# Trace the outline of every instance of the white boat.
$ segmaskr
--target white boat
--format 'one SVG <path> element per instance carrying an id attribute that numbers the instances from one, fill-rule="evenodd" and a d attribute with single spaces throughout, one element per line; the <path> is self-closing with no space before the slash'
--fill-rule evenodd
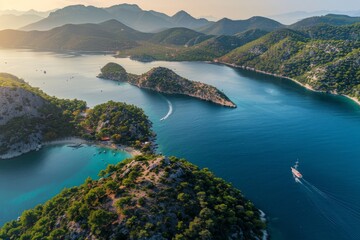
<path id="1" fill-rule="evenodd" d="M 296 169 L 292 167 L 291 166 L 291 170 L 294 177 L 299 178 L 299 179 L 303 177 L 301 173 Z"/>

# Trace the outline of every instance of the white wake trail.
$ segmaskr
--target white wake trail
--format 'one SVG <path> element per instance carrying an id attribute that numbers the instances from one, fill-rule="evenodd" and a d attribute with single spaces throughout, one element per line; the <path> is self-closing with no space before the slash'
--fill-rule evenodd
<path id="1" fill-rule="evenodd" d="M 166 115 L 162 118 L 161 117 L 160 121 L 163 121 L 167 119 L 173 112 L 173 106 L 171 102 L 167 99 L 165 98 L 168 104 L 169 110 Z"/>

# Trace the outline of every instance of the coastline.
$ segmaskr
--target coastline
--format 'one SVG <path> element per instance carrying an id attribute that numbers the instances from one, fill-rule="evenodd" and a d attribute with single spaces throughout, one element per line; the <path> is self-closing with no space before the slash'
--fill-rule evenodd
<path id="1" fill-rule="evenodd" d="M 1 155 L 0 156 L 0 160 L 6 160 L 21 156 L 22 155 L 33 151 L 37 151 L 44 147 L 45 146 L 60 145 L 73 144 L 84 144 L 96 146 L 115 150 L 126 152 L 132 156 L 133 157 L 138 156 L 142 154 L 141 151 L 129 146 L 115 144 L 109 141 L 109 142 L 90 141 L 80 138 L 74 137 L 70 137 L 70 138 L 54 140 L 54 141 L 45 142 L 39 145 L 38 144 L 32 145 L 31 144 L 32 147 L 25 148 L 20 152 L 11 152 Z"/>
<path id="2" fill-rule="evenodd" d="M 227 66 L 234 68 L 240 68 L 246 70 L 271 76 L 276 77 L 277 77 L 289 80 L 307 89 L 307 90 L 319 93 L 324 93 L 333 95 L 338 96 L 342 96 L 347 98 L 351 100 L 360 106 L 360 100 L 354 97 L 352 97 L 348 95 L 335 93 L 336 92 L 331 92 L 316 90 L 308 84 L 304 84 L 293 78 L 288 77 L 276 74 L 269 72 L 258 70 L 254 68 L 247 67 L 229 63 L 217 61 L 213 61 L 212 63 L 219 64 Z"/>

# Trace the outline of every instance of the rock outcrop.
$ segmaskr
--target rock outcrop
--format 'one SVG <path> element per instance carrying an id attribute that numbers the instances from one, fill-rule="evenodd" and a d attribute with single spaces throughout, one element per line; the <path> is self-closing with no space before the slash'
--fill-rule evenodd
<path id="1" fill-rule="evenodd" d="M 215 87 L 201 82 L 191 81 L 180 76 L 171 70 L 163 67 L 153 68 L 148 72 L 139 76 L 132 74 L 128 74 L 123 67 L 115 63 L 109 63 L 101 69 L 101 73 L 97 76 L 101 78 L 119 81 L 125 81 L 140 88 L 151 90 L 162 93 L 169 94 L 174 94 L 185 95 L 227 107 L 236 108 L 236 105 L 222 92 Z"/>

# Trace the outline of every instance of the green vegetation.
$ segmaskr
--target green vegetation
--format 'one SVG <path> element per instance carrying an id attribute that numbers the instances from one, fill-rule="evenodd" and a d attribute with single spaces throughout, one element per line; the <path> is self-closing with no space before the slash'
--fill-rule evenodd
<path id="1" fill-rule="evenodd" d="M 292 25 L 290 27 L 294 29 L 303 29 L 316 26 L 320 24 L 324 24 L 336 26 L 349 25 L 360 22 L 360 17 L 351 17 L 346 15 L 328 14 L 324 16 L 319 16 L 307 18 L 299 21 Z"/>
<path id="2" fill-rule="evenodd" d="M 186 46 L 165 45 L 164 46 L 159 43 L 151 43 L 143 42 L 137 47 L 119 51 L 118 53 L 118 57 L 125 57 L 130 55 L 131 59 L 146 62 L 157 60 L 176 61 L 211 61 L 214 59 L 222 56 L 234 49 L 259 38 L 266 34 L 268 32 L 258 29 L 254 29 L 241 33 L 232 36 L 216 36 L 210 38 L 206 35 L 191 40 L 187 42 Z M 209 38 L 205 41 L 204 38 Z"/>
<path id="3" fill-rule="evenodd" d="M 270 33 L 259 39 L 234 50 L 228 54 L 218 59 L 221 62 L 237 65 L 245 68 L 262 71 L 295 79 L 317 90 L 339 94 L 344 94 L 354 97 L 359 98 L 360 69 L 359 56 L 360 43 L 359 38 L 359 24 L 348 26 L 319 26 L 305 30 L 303 33 L 286 29 Z M 322 30 L 316 34 L 316 29 Z"/>
<path id="4" fill-rule="evenodd" d="M 98 140 L 106 139 L 110 138 L 115 143 L 141 148 L 145 151 L 149 151 L 150 143 L 146 144 L 146 142 L 150 142 L 154 135 L 151 129 L 151 123 L 143 110 L 133 105 L 129 105 L 124 103 L 119 103 L 111 101 L 97 106 L 87 112 L 87 117 L 80 123 L 87 131 L 85 136 L 91 139 Z"/>
<path id="5" fill-rule="evenodd" d="M 44 141 L 49 141 L 60 138 L 77 135 L 81 132 L 78 125 L 81 118 L 81 112 L 85 111 L 86 107 L 86 103 L 79 100 L 71 100 L 59 99 L 49 96 L 37 88 L 33 88 L 22 80 L 10 74 L 0 74 L 0 89 L 5 95 L 0 101 L 13 106 L 20 106 L 15 108 L 16 112 L 7 113 L 8 121 L 4 122 L 0 127 L 0 154 L 4 154 L 11 150 L 21 150 L 22 145 L 28 145 L 35 141 L 37 145 Z M 28 106 L 32 101 L 37 102 L 39 106 Z M 3 114 L 2 118 L 6 117 Z M 17 149 L 11 149 L 15 147 Z"/>
<path id="6" fill-rule="evenodd" d="M 232 107 L 237 107 L 226 95 L 216 88 L 207 84 L 191 81 L 181 77 L 171 70 L 169 69 L 160 67 L 151 69 L 150 71 L 140 76 L 129 74 L 126 75 L 125 69 L 116 63 L 109 63 L 101 69 L 101 73 L 97 76 L 101 78 L 119 81 L 125 81 L 140 88 L 147 89 L 167 94 L 179 94 L 194 97 L 203 100 L 212 102 L 223 106 Z"/>
<path id="7" fill-rule="evenodd" d="M 203 41 L 209 38 L 211 38 L 211 36 L 206 35 L 187 28 L 173 28 L 154 34 L 150 39 L 149 41 L 157 44 L 170 45 L 178 45 L 182 46 L 186 45 L 189 46 L 194 45 Z"/>
<path id="8" fill-rule="evenodd" d="M 284 27 L 281 23 L 265 17 L 256 16 L 245 20 L 233 20 L 226 18 L 224 18 L 214 23 L 208 25 L 200 29 L 200 32 L 211 35 L 232 35 L 249 30 L 254 29 L 258 29 L 266 31 L 272 31 Z"/>
<path id="9" fill-rule="evenodd" d="M 76 100 L 59 99 L 49 96 L 37 88 L 33 88 L 22 80 L 9 74 L 0 74 L 0 102 L 8 108 L 0 110 L 1 115 L 0 120 L 0 155 L 15 153 L 18 155 L 25 151 L 36 150 L 43 142 L 55 140 L 61 138 L 77 136 L 92 140 L 110 140 L 115 143 L 134 147 L 146 152 L 152 151 L 151 141 L 154 136 L 151 130 L 151 123 L 141 109 L 134 106 L 123 103 L 108 102 L 86 111 L 86 104 L 84 101 Z"/>
<path id="10" fill-rule="evenodd" d="M 102 179 L 96 181 L 89 179 L 81 186 L 63 190 L 63 192 L 47 202 L 23 213 L 19 221 L 13 221 L 5 224 L 0 230 L 0 239 L 87 239 L 91 238 L 100 239 L 143 239 L 153 237 L 159 239 L 228 239 L 231 235 L 232 239 L 261 239 L 266 224 L 260 220 L 260 214 L 253 204 L 244 198 L 240 192 L 222 179 L 216 177 L 207 169 L 200 169 L 184 160 L 173 157 L 168 158 L 161 156 L 139 156 L 123 161 L 115 166 L 111 165 L 101 173 Z"/>

